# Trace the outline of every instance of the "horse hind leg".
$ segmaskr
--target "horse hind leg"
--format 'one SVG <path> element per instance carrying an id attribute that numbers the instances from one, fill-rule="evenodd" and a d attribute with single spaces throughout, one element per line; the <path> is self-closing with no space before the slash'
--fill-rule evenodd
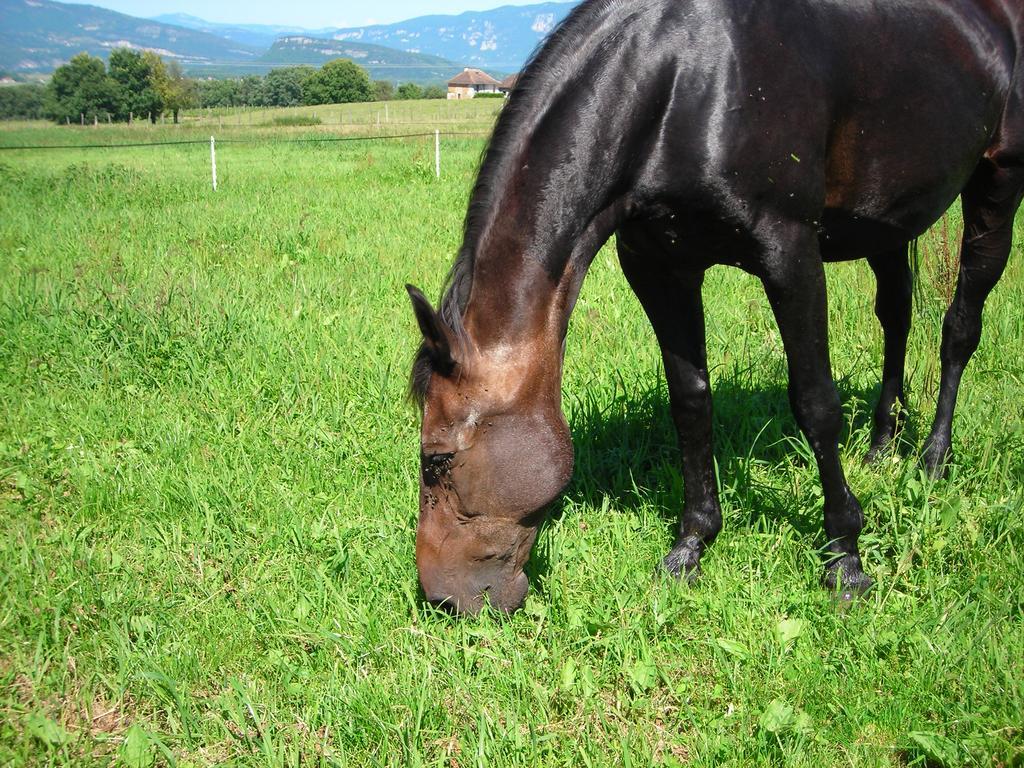
<path id="1" fill-rule="evenodd" d="M 941 379 L 935 419 L 923 453 L 923 463 L 933 477 L 943 477 L 952 458 L 951 426 L 963 371 L 980 342 L 984 302 L 1004 271 L 1011 247 L 1014 217 L 1024 191 L 1024 166 L 1001 167 L 986 159 L 977 169 L 961 195 L 964 223 L 957 288 L 943 324 L 941 355 Z"/>
<path id="2" fill-rule="evenodd" d="M 912 306 L 912 275 L 908 262 L 907 246 L 867 258 L 877 282 L 875 312 L 884 333 L 884 357 L 881 390 L 874 414 L 873 428 L 870 448 L 865 458 L 865 463 L 871 463 L 890 446 L 905 418 L 906 408 L 904 389 L 904 372 L 907 342 L 911 324 Z"/>
<path id="3" fill-rule="evenodd" d="M 790 403 L 796 420 L 814 453 L 820 475 L 824 500 L 824 525 L 830 554 L 823 577 L 823 585 L 844 600 L 852 599 L 871 587 L 872 580 L 863 571 L 857 540 L 863 527 L 863 514 L 860 504 L 848 485 L 839 458 L 838 441 L 843 419 L 839 395 L 832 376 L 828 343 L 827 310 L 824 270 L 818 249 L 817 234 L 794 224 L 790 231 L 773 231 L 766 240 L 765 274 L 762 281 L 777 321 L 788 363 Z"/>

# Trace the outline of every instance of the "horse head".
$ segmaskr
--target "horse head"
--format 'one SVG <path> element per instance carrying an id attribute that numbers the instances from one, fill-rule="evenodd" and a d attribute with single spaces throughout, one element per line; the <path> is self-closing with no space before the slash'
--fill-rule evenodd
<path id="1" fill-rule="evenodd" d="M 455 333 L 417 289 L 407 287 L 424 340 L 413 376 L 415 390 L 422 403 L 420 507 L 416 541 L 416 560 L 420 583 L 428 602 L 459 613 L 476 614 L 487 600 L 496 609 L 510 613 L 521 606 L 529 588 L 524 569 L 547 505 L 556 498 L 571 477 L 573 456 L 568 426 L 560 409 L 560 360 L 527 348 L 481 350 L 469 340 L 459 343 Z"/>

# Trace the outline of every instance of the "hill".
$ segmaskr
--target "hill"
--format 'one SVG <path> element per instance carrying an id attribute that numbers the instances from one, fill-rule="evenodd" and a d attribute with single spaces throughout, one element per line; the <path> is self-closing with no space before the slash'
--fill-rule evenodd
<path id="1" fill-rule="evenodd" d="M 208 21 L 192 15 L 181 13 L 172 13 L 150 17 L 156 21 L 204 32 L 242 44 L 263 50 L 269 49 L 278 37 L 302 33 L 309 34 L 309 30 L 296 26 L 289 26 L 254 24 L 228 24 Z"/>
<path id="2" fill-rule="evenodd" d="M 300 35 L 321 40 L 330 39 L 378 45 L 407 52 L 434 55 L 450 61 L 508 72 L 517 71 L 542 39 L 578 3 L 574 2 L 547 2 L 523 6 L 505 6 L 483 11 L 472 11 L 456 15 L 429 15 L 391 24 L 313 30 L 263 25 L 219 24 L 184 14 L 163 15 L 156 19 L 218 35 L 243 44 L 271 46 L 275 38 L 285 35 Z"/>
<path id="3" fill-rule="evenodd" d="M 50 0 L 0 0 L 0 68 L 17 72 L 49 72 L 81 51 L 106 58 L 111 49 L 122 47 L 152 50 L 169 59 L 176 59 L 185 64 L 225 61 L 252 61 L 260 55 L 260 50 L 204 32 L 134 17 L 93 6 L 61 3 Z"/>
<path id="4" fill-rule="evenodd" d="M 332 58 L 348 57 L 368 69 L 373 79 L 434 83 L 443 82 L 465 65 L 474 65 L 497 75 L 517 71 L 538 43 L 575 6 L 575 2 L 550 2 L 449 15 L 424 16 L 393 24 L 306 31 L 287 26 L 213 23 L 189 14 L 167 14 L 151 19 L 141 19 L 94 6 L 60 3 L 53 0 L 0 0 L 0 69 L 16 73 L 48 73 L 80 51 L 104 57 L 116 47 L 152 50 L 169 59 L 177 59 L 190 74 L 215 77 L 263 74 L 274 66 L 303 63 L 316 65 Z"/>
<path id="5" fill-rule="evenodd" d="M 573 2 L 548 2 L 524 6 L 506 6 L 484 11 L 472 11 L 456 15 L 437 15 L 423 16 L 392 24 L 333 29 L 321 36 L 343 41 L 370 43 L 406 51 L 429 54 L 487 69 L 498 69 L 511 72 L 519 69 L 537 45 L 577 3 Z"/>
<path id="6" fill-rule="evenodd" d="M 279 38 L 268 51 L 259 58 L 261 63 L 276 65 L 290 65 L 303 64 L 320 65 L 329 60 L 339 58 L 351 59 L 368 71 L 371 79 L 377 80 L 425 82 L 444 82 L 462 69 L 461 65 L 437 56 L 408 52 L 373 44 L 325 39 L 297 35 Z"/>

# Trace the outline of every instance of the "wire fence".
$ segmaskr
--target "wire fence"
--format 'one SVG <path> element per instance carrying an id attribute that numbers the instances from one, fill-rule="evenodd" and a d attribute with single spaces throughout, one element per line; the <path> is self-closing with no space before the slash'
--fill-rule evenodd
<path id="1" fill-rule="evenodd" d="M 121 142 L 66 144 L 0 145 L 0 151 L 89 150 L 193 146 L 210 144 L 210 175 L 212 189 L 216 193 L 218 186 L 216 144 L 276 145 L 345 142 L 369 142 L 433 137 L 434 141 L 434 171 L 437 178 L 441 178 L 441 137 L 464 137 L 485 138 L 490 136 L 490 132 L 468 131 L 447 131 L 442 134 L 440 128 L 430 132 L 417 132 L 394 134 L 356 135 L 326 135 L 286 138 L 259 136 L 222 138 L 218 140 L 213 134 L 207 138 L 183 139 L 143 142 Z"/>
<path id="2" fill-rule="evenodd" d="M 433 137 L 437 138 L 454 137 L 488 138 L 491 132 L 469 131 L 430 131 L 413 133 L 346 136 L 327 135 L 288 139 L 263 137 L 216 138 L 216 144 L 291 144 L 371 141 Z M 199 145 L 209 144 L 210 138 L 198 138 L 143 142 L 73 144 L 0 145 L 0 151 L 66 150 L 89 149 L 118 149 L 144 147 Z"/>

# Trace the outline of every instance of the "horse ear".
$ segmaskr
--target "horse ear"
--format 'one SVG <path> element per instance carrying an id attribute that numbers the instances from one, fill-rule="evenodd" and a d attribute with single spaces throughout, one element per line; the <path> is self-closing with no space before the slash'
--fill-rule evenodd
<path id="1" fill-rule="evenodd" d="M 435 367 L 439 372 L 448 373 L 454 368 L 456 361 L 452 353 L 453 343 L 453 336 L 452 332 L 421 291 L 411 284 L 407 284 L 406 289 L 411 299 L 413 310 L 424 339 L 424 345 Z"/>

